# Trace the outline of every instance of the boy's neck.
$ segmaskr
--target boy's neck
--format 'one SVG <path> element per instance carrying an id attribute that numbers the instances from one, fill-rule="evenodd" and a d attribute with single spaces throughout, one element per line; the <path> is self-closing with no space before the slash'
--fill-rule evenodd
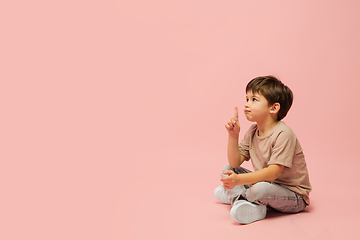
<path id="1" fill-rule="evenodd" d="M 278 120 L 274 120 L 270 121 L 262 122 L 257 122 L 257 126 L 259 131 L 259 136 L 266 136 L 271 133 L 274 128 L 276 127 L 279 122 Z"/>

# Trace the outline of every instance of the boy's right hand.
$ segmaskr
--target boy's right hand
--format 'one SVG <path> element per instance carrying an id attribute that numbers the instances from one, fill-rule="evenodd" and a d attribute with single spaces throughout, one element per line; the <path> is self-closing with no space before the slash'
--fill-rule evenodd
<path id="1" fill-rule="evenodd" d="M 235 137 L 239 137 L 240 127 L 238 119 L 238 108 L 236 107 L 235 106 L 234 117 L 229 120 L 225 125 L 226 128 L 229 134 L 229 136 Z"/>

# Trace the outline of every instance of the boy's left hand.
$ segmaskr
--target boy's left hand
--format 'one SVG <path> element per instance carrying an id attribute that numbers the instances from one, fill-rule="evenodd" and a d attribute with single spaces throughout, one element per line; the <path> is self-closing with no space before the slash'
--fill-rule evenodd
<path id="1" fill-rule="evenodd" d="M 224 175 L 228 175 L 229 176 L 221 179 L 219 180 L 223 182 L 223 187 L 226 189 L 233 189 L 235 186 L 240 185 L 239 182 L 238 174 L 231 170 L 227 170 L 223 172 Z"/>

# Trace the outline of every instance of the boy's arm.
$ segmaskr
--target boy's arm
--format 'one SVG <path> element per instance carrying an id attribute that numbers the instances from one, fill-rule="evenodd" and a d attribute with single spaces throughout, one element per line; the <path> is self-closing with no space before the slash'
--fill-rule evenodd
<path id="1" fill-rule="evenodd" d="M 228 145 L 227 153 L 228 157 L 228 161 L 231 167 L 234 168 L 238 167 L 247 159 L 245 156 L 241 155 L 238 144 L 238 136 L 236 137 L 230 136 L 229 134 Z"/>
<path id="2" fill-rule="evenodd" d="M 240 154 L 240 151 L 238 145 L 240 126 L 238 119 L 238 109 L 236 106 L 234 112 L 234 117 L 229 120 L 225 125 L 226 128 L 229 134 L 228 145 L 227 153 L 228 155 L 228 161 L 231 167 L 234 168 L 239 167 L 247 158 Z"/>
<path id="3" fill-rule="evenodd" d="M 267 167 L 257 171 L 248 173 L 241 174 L 237 174 L 230 170 L 224 171 L 223 175 L 224 174 L 229 176 L 222 179 L 221 180 L 223 183 L 225 189 L 231 189 L 235 187 L 236 185 L 240 185 L 253 184 L 258 182 L 265 181 L 270 182 L 275 180 L 280 174 L 284 167 L 283 165 L 276 164 L 272 164 Z"/>

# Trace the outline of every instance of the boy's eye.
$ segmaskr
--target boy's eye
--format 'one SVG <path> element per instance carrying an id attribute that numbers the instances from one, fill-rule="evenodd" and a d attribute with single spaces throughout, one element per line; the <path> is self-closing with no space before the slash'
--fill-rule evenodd
<path id="1" fill-rule="evenodd" d="M 257 101 L 257 99 L 255 98 L 253 98 L 252 101 Z"/>

